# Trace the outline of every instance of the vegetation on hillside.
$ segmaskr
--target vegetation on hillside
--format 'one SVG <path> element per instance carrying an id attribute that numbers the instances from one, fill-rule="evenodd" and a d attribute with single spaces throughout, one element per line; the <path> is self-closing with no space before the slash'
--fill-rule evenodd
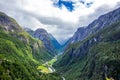
<path id="1" fill-rule="evenodd" d="M 61 78 L 57 73 L 45 74 L 41 72 L 37 69 L 38 66 L 43 64 L 45 62 L 51 59 L 53 56 L 44 46 L 42 42 L 39 40 L 35 39 L 32 37 L 20 27 L 14 19 L 10 17 L 3 13 L 0 13 L 0 80 L 61 80 Z"/>
<path id="2" fill-rule="evenodd" d="M 105 78 L 109 79 L 112 78 L 116 80 L 119 80 L 120 76 L 120 68 L 119 70 L 120 64 L 120 44 L 120 22 L 116 22 L 109 26 L 104 28 L 95 34 L 90 35 L 89 37 L 82 41 L 69 45 L 69 46 L 66 51 L 60 59 L 59 58 L 57 62 L 55 62 L 54 66 L 57 70 L 59 72 L 63 73 L 64 77 L 65 75 L 66 80 L 76 80 L 74 79 L 81 80 L 105 80 Z"/>

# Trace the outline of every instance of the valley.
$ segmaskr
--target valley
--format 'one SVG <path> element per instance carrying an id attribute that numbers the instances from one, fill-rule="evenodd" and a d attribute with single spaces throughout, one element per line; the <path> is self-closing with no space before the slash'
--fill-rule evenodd
<path id="1" fill-rule="evenodd" d="M 51 73 L 55 73 L 56 71 L 52 65 L 55 64 L 53 63 L 57 61 L 57 57 L 59 57 L 59 55 L 57 56 L 55 56 L 52 60 L 48 61 L 43 64 L 39 66 L 38 67 L 37 69 L 41 71 L 41 72 L 46 74 Z M 59 73 L 57 73 L 61 76 L 62 80 L 66 80 L 65 77 L 64 77 Z"/>
<path id="2" fill-rule="evenodd" d="M 53 65 L 56 70 L 57 71 L 63 74 L 64 77 L 65 75 L 66 80 L 99 80 L 118 80 L 120 79 L 119 68 L 118 68 L 120 65 L 120 52 L 119 54 L 120 50 L 120 8 L 117 9 L 111 12 L 101 16 L 97 19 L 95 20 L 85 28 L 79 28 L 75 33 L 72 38 L 68 41 L 69 45 L 66 49 L 62 56 L 62 57 L 59 58 Z"/>
<path id="3" fill-rule="evenodd" d="M 16 20 L 6 14 L 2 12 L 0 12 L 0 80 L 120 80 L 120 7 L 118 8 L 98 17 L 97 19 L 93 20 L 90 24 L 85 27 L 79 27 L 76 31 L 72 37 L 62 44 L 60 44 L 54 36 L 48 31 L 47 30 L 40 27 L 35 30 L 33 30 L 29 28 L 24 28 L 19 25 L 16 21 Z M 59 32 L 59 30 L 54 29 L 52 29 L 57 31 L 62 37 L 65 35 L 61 35 L 61 33 L 65 33 L 63 32 Z"/>

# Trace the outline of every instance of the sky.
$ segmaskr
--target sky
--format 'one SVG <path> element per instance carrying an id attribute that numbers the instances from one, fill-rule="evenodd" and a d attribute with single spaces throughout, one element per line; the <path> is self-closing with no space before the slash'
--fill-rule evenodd
<path id="1" fill-rule="evenodd" d="M 99 17 L 99 16 L 109 12 L 119 7 L 120 7 L 120 0 L 0 0 L 0 11 L 3 12 L 12 17 L 23 27 L 25 28 L 25 27 L 35 30 L 38 28 L 43 28 L 47 30 L 50 33 L 62 44 L 70 38 L 74 34 L 77 29 L 77 28 L 81 27 L 86 26 Z"/>

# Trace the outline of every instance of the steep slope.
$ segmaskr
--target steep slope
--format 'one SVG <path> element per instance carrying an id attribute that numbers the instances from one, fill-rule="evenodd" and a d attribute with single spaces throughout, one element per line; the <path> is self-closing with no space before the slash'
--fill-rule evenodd
<path id="1" fill-rule="evenodd" d="M 112 13 L 116 12 L 116 16 L 114 18 L 116 19 L 111 19 L 114 21 L 110 21 L 111 22 L 108 24 L 106 21 L 106 25 L 108 26 L 100 26 L 95 29 L 101 29 L 93 32 L 91 32 L 89 36 L 78 42 L 76 42 L 68 46 L 68 47 L 65 51 L 62 57 L 60 57 L 56 63 L 55 62 L 54 66 L 57 70 L 59 72 L 63 73 L 63 74 L 66 78 L 66 80 L 104 80 L 109 77 L 113 78 L 116 80 L 120 80 L 119 78 L 120 76 L 120 68 L 119 70 L 120 65 L 119 61 L 120 61 L 119 57 L 120 55 L 119 51 L 120 49 L 120 22 L 119 18 L 120 14 L 120 10 L 118 9 L 116 10 L 107 14 L 106 16 L 110 14 L 112 18 Z M 108 19 L 105 20 L 108 21 L 110 20 Z M 79 30 L 83 30 L 85 29 L 81 29 Z M 95 19 L 94 23 L 96 21 Z M 103 25 L 102 23 L 101 25 Z M 79 33 L 81 33 L 80 31 Z M 103 19 L 104 21 L 104 18 Z M 89 29 L 89 26 L 88 27 Z M 93 33 L 95 34 L 92 34 Z"/>
<path id="2" fill-rule="evenodd" d="M 60 50 L 62 46 L 60 44 L 55 38 L 52 34 L 48 33 L 46 30 L 41 28 L 42 29 L 36 29 L 38 30 L 34 31 L 28 28 L 23 29 L 28 32 L 28 33 L 34 37 L 39 39 L 42 40 L 43 40 L 44 44 L 45 44 L 47 49 L 53 52 L 55 52 L 55 49 L 57 53 L 60 51 L 62 50 Z M 49 46 L 46 44 L 51 44 Z M 44 37 L 44 41 L 43 39 Z M 40 36 L 41 36 L 41 37 L 40 38 Z"/>
<path id="3" fill-rule="evenodd" d="M 76 42 L 81 41 L 87 37 L 91 34 L 93 34 L 100 30 L 101 29 L 111 24 L 120 20 L 120 14 L 119 16 L 120 12 L 120 8 L 117 9 L 113 11 L 111 11 L 111 12 L 101 16 L 97 19 L 95 20 L 90 24 L 86 27 L 80 27 L 73 36 L 70 40 L 69 43 L 73 43 Z"/>
<path id="4" fill-rule="evenodd" d="M 43 41 L 44 44 L 47 49 L 53 53 L 53 55 L 57 54 L 51 40 L 49 34 L 45 29 L 40 28 L 36 30 L 33 35 L 34 37 L 39 39 L 39 40 Z"/>
<path id="5" fill-rule="evenodd" d="M 46 79 L 53 80 L 61 80 L 61 78 L 56 74 L 44 74 L 37 70 L 37 66 L 41 65 L 46 61 L 51 59 L 52 57 L 51 53 L 45 48 L 42 42 L 43 41 L 37 40 L 32 37 L 20 27 L 14 19 L 1 12 L 0 13 L 0 79 L 3 80 L 48 80 Z"/>
<path id="6" fill-rule="evenodd" d="M 38 58 L 36 57 L 41 57 L 40 55 L 45 54 L 43 53 L 47 53 L 46 55 L 47 55 L 50 57 L 48 58 L 52 57 L 50 52 L 49 55 L 48 53 L 46 49 L 45 50 L 44 46 L 42 42 L 37 40 L 33 38 L 20 27 L 15 20 L 8 16 L 3 13 L 0 13 L 0 22 L 1 28 L 0 26 L 1 32 L 6 33 L 6 34 L 14 37 L 20 40 L 27 45 L 30 46 L 31 50 L 30 51 L 34 53 L 32 53 L 36 59 Z M 42 50 L 45 51 L 46 51 L 46 52 L 39 54 L 39 53 L 38 49 L 39 50 L 42 49 L 40 52 L 42 52 Z M 39 58 L 37 59 L 41 59 Z"/>

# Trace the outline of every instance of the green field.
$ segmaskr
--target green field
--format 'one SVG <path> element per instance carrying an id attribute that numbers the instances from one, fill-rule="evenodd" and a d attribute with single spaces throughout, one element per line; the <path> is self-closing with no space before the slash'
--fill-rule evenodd
<path id="1" fill-rule="evenodd" d="M 43 73 L 50 73 L 51 72 L 47 67 L 46 65 L 41 65 L 40 67 L 39 65 L 37 69 L 41 71 Z"/>
<path id="2" fill-rule="evenodd" d="M 38 68 L 37 69 L 41 71 L 43 73 L 52 73 L 49 69 L 56 60 L 57 62 L 57 58 L 55 56 L 52 60 L 48 61 L 42 65 L 38 66 Z M 49 68 L 48 69 L 48 67 L 49 67 Z"/>

